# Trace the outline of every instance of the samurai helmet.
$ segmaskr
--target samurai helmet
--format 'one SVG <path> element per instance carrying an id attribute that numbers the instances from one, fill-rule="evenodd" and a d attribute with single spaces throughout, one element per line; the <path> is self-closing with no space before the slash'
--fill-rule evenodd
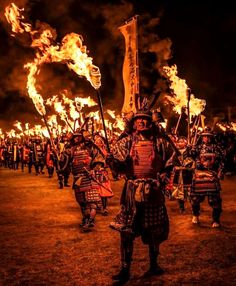
<path id="1" fill-rule="evenodd" d="M 136 112 L 131 120 L 131 123 L 133 123 L 133 129 L 137 130 L 142 131 L 150 129 L 152 121 L 152 114 L 149 108 L 147 99 L 145 97 L 142 102 L 141 108 Z"/>
<path id="2" fill-rule="evenodd" d="M 213 137 L 214 136 L 213 132 L 212 132 L 210 127 L 209 126 L 205 127 L 205 128 L 200 134 L 200 136 L 209 136 Z"/>

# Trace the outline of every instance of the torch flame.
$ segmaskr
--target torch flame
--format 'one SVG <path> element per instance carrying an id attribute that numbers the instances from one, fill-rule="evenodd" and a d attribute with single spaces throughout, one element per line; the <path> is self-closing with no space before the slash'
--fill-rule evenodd
<path id="1" fill-rule="evenodd" d="M 235 131 L 236 131 L 236 123 L 235 122 L 231 122 L 232 130 Z"/>
<path id="2" fill-rule="evenodd" d="M 81 97 L 77 97 L 74 99 L 77 109 L 81 110 L 79 109 L 82 109 L 86 104 L 89 107 L 96 106 L 97 104 L 92 98 L 88 97 L 83 98 Z"/>
<path id="3" fill-rule="evenodd" d="M 24 12 L 24 8 L 21 9 L 17 7 L 14 3 L 11 3 L 5 10 L 5 16 L 8 22 L 11 23 L 13 33 L 17 33 L 30 32 L 31 30 L 31 25 L 23 22 L 24 18 L 23 14 L 22 16 L 21 13 L 23 10 Z"/>
<path id="4" fill-rule="evenodd" d="M 167 96 L 168 100 L 174 104 L 174 111 L 175 111 L 179 114 L 181 114 L 182 108 L 187 106 L 188 97 L 188 93 L 189 89 L 187 85 L 185 80 L 181 79 L 177 76 L 178 70 L 177 72 L 177 67 L 178 66 L 174 65 L 170 67 L 168 66 L 164 66 L 163 69 L 170 80 L 171 82 L 170 87 L 173 91 L 174 93 L 174 97 Z M 201 113 L 205 109 L 206 101 L 201 99 L 195 98 L 193 94 L 191 94 L 190 99 L 190 116 L 193 115 L 197 115 Z"/>
<path id="5" fill-rule="evenodd" d="M 114 119 L 116 118 L 115 113 L 115 111 L 107 109 L 107 113 Z"/>
<path id="6" fill-rule="evenodd" d="M 34 61 L 25 65 L 29 70 L 27 85 L 28 92 L 36 108 L 40 115 L 44 116 L 46 112 L 42 96 L 37 92 L 36 85 L 36 76 L 39 72 L 41 65 L 45 63 L 61 62 L 67 64 L 68 68 L 74 71 L 79 76 L 84 76 L 96 90 L 101 86 L 101 76 L 99 68 L 92 63 L 92 58 L 87 56 L 87 49 L 83 42 L 82 36 L 75 33 L 67 34 L 62 40 L 61 44 L 53 45 L 51 40 L 55 40 L 52 31 L 53 29 L 48 28 L 42 31 L 38 38 L 33 38 L 35 34 L 39 34 L 39 31 L 33 31 L 31 25 L 23 22 L 24 16 L 20 13 L 25 9 L 19 9 L 16 5 L 12 3 L 5 10 L 5 15 L 8 21 L 12 26 L 12 31 L 15 33 L 23 33 L 24 31 L 29 32 L 33 39 L 31 46 L 38 49 L 41 52 L 37 52 Z"/>
<path id="7" fill-rule="evenodd" d="M 21 125 L 23 124 L 19 121 L 16 121 L 14 124 L 15 128 L 16 126 L 20 131 L 24 131 L 23 130 Z"/>

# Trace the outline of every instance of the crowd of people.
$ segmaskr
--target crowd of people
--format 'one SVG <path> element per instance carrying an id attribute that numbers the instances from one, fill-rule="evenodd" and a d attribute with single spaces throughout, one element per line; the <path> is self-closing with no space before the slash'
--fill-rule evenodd
<path id="1" fill-rule="evenodd" d="M 165 199 L 176 199 L 181 213 L 185 213 L 185 204 L 188 199 L 192 208 L 192 224 L 200 224 L 200 205 L 206 197 L 209 205 L 212 209 L 212 228 L 219 228 L 221 224 L 220 218 L 222 210 L 221 181 L 225 174 L 232 175 L 236 172 L 236 143 L 234 134 L 213 133 L 211 128 L 207 127 L 196 135 L 196 144 L 190 144 L 186 137 L 175 134 L 168 134 L 160 123 L 158 114 L 144 107 L 131 117 L 127 122 L 126 128 L 122 134 L 113 140 L 109 150 L 103 136 L 98 133 L 92 134 L 83 129 L 60 136 L 60 140 L 56 139 L 29 138 L 21 142 L 10 139 L 2 140 L 0 146 L 0 162 L 2 167 L 14 170 L 20 169 L 29 173 L 35 172 L 37 176 L 46 172 L 49 178 L 57 175 L 59 189 L 70 187 L 68 177 L 72 177 L 72 186 L 76 199 L 81 211 L 81 231 L 86 232 L 91 231 L 95 226 L 96 210 L 101 209 L 103 215 L 108 216 L 108 200 L 113 197 L 110 179 L 117 180 L 125 178 L 120 200 L 120 210 L 109 226 L 120 233 L 121 249 L 121 267 L 120 272 L 112 278 L 121 282 L 129 281 L 133 249 L 133 242 L 137 236 L 141 236 L 142 242 L 149 246 L 150 267 L 146 275 L 161 275 L 163 271 L 158 262 L 159 245 L 168 238 L 169 228 L 169 220 L 165 203 Z"/>

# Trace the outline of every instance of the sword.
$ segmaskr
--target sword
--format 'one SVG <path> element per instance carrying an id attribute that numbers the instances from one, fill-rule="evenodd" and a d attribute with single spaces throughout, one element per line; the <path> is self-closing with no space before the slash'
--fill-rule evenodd
<path id="1" fill-rule="evenodd" d="M 84 167 L 82 168 L 86 171 L 87 175 L 88 173 L 89 175 L 93 181 L 94 181 L 99 185 L 108 191 L 109 191 L 109 193 L 113 194 L 111 190 L 107 188 L 95 178 L 93 178 L 95 177 L 91 175 L 89 171 L 89 169 L 88 171 L 86 167 Z"/>

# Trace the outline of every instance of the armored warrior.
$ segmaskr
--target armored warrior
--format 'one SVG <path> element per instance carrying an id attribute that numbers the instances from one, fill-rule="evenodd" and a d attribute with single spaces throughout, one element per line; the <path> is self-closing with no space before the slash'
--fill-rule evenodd
<path id="1" fill-rule="evenodd" d="M 8 147 L 9 143 L 7 141 L 3 143 L 2 148 L 2 166 L 5 166 L 3 167 L 8 168 Z"/>
<path id="2" fill-rule="evenodd" d="M 13 168 L 13 144 L 12 142 L 8 142 L 7 144 L 6 157 L 7 167 L 11 169 Z"/>
<path id="3" fill-rule="evenodd" d="M 13 161 L 13 165 L 12 166 L 14 170 L 17 170 L 19 166 L 20 158 L 20 151 L 19 147 L 18 142 L 14 142 L 12 148 Z"/>
<path id="4" fill-rule="evenodd" d="M 94 161 L 93 166 L 93 172 L 94 176 L 98 181 L 100 184 L 99 191 L 101 198 L 101 205 L 102 206 L 98 205 L 98 209 L 102 211 L 102 213 L 104 216 L 108 215 L 108 198 L 109 198 L 113 197 L 113 193 L 111 189 L 110 182 L 104 158 L 107 154 L 107 147 L 105 143 L 105 139 L 106 138 L 102 137 L 98 132 L 94 134 L 93 139 L 94 137 L 94 142 L 98 147 L 101 151 L 103 155 L 102 157 L 102 161 Z"/>
<path id="5" fill-rule="evenodd" d="M 102 154 L 98 147 L 90 140 L 85 138 L 82 132 L 73 135 L 71 142 L 72 146 L 71 153 L 71 163 L 73 179 L 73 187 L 75 194 L 76 200 L 80 206 L 82 215 L 82 220 L 81 227 L 83 231 L 90 231 L 91 227 L 95 227 L 95 220 L 97 205 L 100 200 L 99 187 L 99 182 L 92 176 L 91 172 L 93 163 L 95 160 L 98 161 L 98 157 L 102 157 Z"/>
<path id="6" fill-rule="evenodd" d="M 21 158 L 21 168 L 22 172 L 24 171 L 24 167 L 28 165 L 26 164 L 29 164 L 29 159 L 30 149 L 27 143 L 28 142 L 24 142 L 20 150 Z"/>
<path id="7" fill-rule="evenodd" d="M 69 182 L 68 184 L 70 174 L 71 172 L 71 164 L 70 166 L 71 160 L 71 146 L 69 142 L 64 142 L 63 145 L 60 143 L 60 147 L 64 146 L 63 147 L 63 149 L 60 149 L 59 155 L 57 159 L 57 165 L 56 163 L 59 188 L 62 189 L 64 185 L 64 187 L 70 187 Z"/>
<path id="8" fill-rule="evenodd" d="M 31 138 L 29 141 L 28 148 L 29 146 L 29 154 L 28 169 L 28 173 L 31 173 L 32 171 L 32 167 L 34 163 L 34 140 Z"/>
<path id="9" fill-rule="evenodd" d="M 160 128 L 156 120 L 157 116 L 146 108 L 145 110 L 141 110 L 131 119 L 130 124 L 132 132 L 119 140 L 117 142 L 113 149 L 113 153 L 107 157 L 107 161 L 112 167 L 117 169 L 118 171 L 124 169 L 126 177 L 126 181 L 122 193 L 120 202 L 122 207 L 115 219 L 110 225 L 110 227 L 120 232 L 121 240 L 121 269 L 118 275 L 113 276 L 113 279 L 123 283 L 129 280 L 133 249 L 134 238 L 141 235 L 143 243 L 149 245 L 150 268 L 145 275 L 159 275 L 163 273 L 163 269 L 158 264 L 157 260 L 159 252 L 159 245 L 168 238 L 169 228 L 169 223 L 163 191 L 163 186 L 164 169 L 166 158 L 164 132 Z"/>
<path id="10" fill-rule="evenodd" d="M 176 152 L 174 152 L 172 157 L 167 161 L 166 168 L 171 170 L 170 175 L 169 182 L 166 187 L 165 190 L 169 197 L 172 198 L 177 199 L 178 201 L 180 213 L 183 213 L 185 210 L 185 202 L 189 195 L 192 183 L 193 176 L 193 172 L 195 168 L 195 163 L 190 153 L 190 150 L 187 145 L 187 139 L 182 136 L 175 140 L 175 144 L 180 152 L 180 156 L 177 156 Z"/>
<path id="11" fill-rule="evenodd" d="M 54 171 L 55 155 L 52 149 L 51 143 L 50 140 L 48 140 L 45 147 L 45 152 L 46 158 L 45 158 L 47 170 L 48 170 L 48 176 L 50 179 L 53 175 Z"/>
<path id="12" fill-rule="evenodd" d="M 207 196 L 209 205 L 213 208 L 212 215 L 212 227 L 220 227 L 220 215 L 222 211 L 222 200 L 220 194 L 221 188 L 220 181 L 223 177 L 224 165 L 224 154 L 220 146 L 215 142 L 214 138 L 214 134 L 208 128 L 200 134 L 200 142 L 193 151 L 195 155 L 196 161 L 196 170 L 194 174 L 192 187 L 191 192 L 191 202 L 193 215 L 192 222 L 195 224 L 199 223 L 200 209 L 200 205 L 204 200 Z"/>
<path id="13" fill-rule="evenodd" d="M 41 138 L 36 138 L 33 143 L 33 162 L 35 167 L 36 175 L 43 174 L 44 174 L 44 171 L 43 171 L 45 163 L 44 152 L 43 146 Z"/>
<path id="14" fill-rule="evenodd" d="M 6 150 L 6 145 L 3 139 L 0 144 L 0 166 L 4 166 L 5 168 L 5 158 L 4 158 Z"/>
<path id="15" fill-rule="evenodd" d="M 110 181 L 108 176 L 108 172 L 105 167 L 105 163 L 104 160 L 100 160 L 98 161 L 94 161 L 92 167 L 93 169 L 92 174 L 99 184 L 99 193 L 101 198 L 102 208 L 102 214 L 105 216 L 109 215 L 108 214 L 108 199 L 112 197 L 114 195 L 111 188 Z"/>

